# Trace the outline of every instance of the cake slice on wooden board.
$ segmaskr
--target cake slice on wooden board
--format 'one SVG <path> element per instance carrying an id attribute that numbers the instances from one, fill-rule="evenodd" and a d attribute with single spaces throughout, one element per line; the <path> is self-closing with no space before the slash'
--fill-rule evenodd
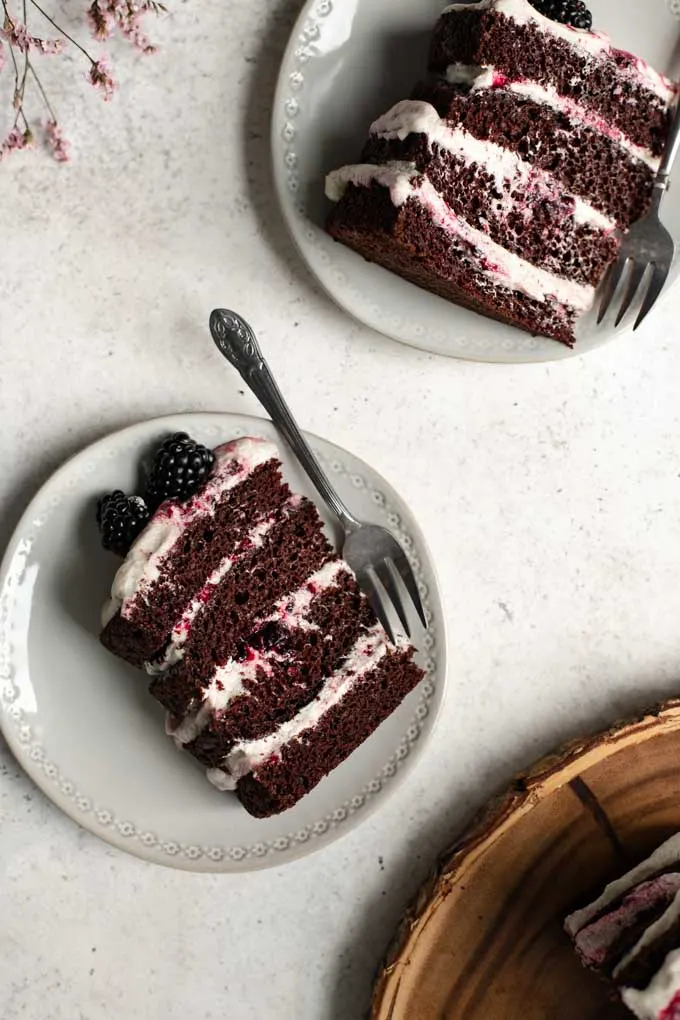
<path id="1" fill-rule="evenodd" d="M 328 543 L 315 504 L 290 490 L 281 477 L 278 451 L 272 443 L 246 437 L 216 448 L 212 475 L 188 498 L 163 501 L 134 542 L 114 580 L 111 599 L 105 608 L 102 642 L 113 652 L 151 674 L 150 692 L 168 711 L 166 728 L 178 747 L 186 749 L 206 767 L 208 778 L 221 790 L 234 790 L 250 814 L 263 817 L 289 808 L 362 743 L 424 676 L 413 660 L 414 649 L 406 640 L 391 645 L 349 568 Z"/>
<path id="2" fill-rule="evenodd" d="M 337 240 L 425 289 L 489 316 L 573 346 L 577 320 L 593 303 L 595 290 L 618 251 L 621 233 L 645 211 L 669 126 L 677 87 L 638 59 L 614 49 L 604 36 L 551 21 L 525 0 L 483 0 L 478 4 L 457 4 L 445 10 L 434 32 L 430 62 L 442 80 L 417 85 L 410 100 L 402 101 L 373 123 L 359 162 L 328 174 L 326 195 L 336 203 L 327 223 L 328 232 Z"/>
<path id="3" fill-rule="evenodd" d="M 565 927 L 583 964 L 613 982 L 624 1002 L 640 1020 L 680 1020 L 680 836 L 675 836 L 659 847 L 651 857 L 606 887 L 601 896 L 585 907 L 572 913 L 565 921 Z"/>

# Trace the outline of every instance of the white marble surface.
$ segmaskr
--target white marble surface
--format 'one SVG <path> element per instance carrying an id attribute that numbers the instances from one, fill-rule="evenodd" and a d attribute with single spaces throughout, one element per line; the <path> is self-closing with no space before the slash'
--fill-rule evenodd
<path id="1" fill-rule="evenodd" d="M 233 305 L 250 318 L 303 424 L 369 459 L 412 503 L 439 564 L 451 638 L 451 681 L 441 723 L 418 770 L 378 814 L 333 847 L 284 869 L 239 877 L 195 876 L 154 867 L 107 847 L 66 819 L 35 789 L 0 743 L 0 997 L 3 1019 L 94 1020 L 117 1017 L 207 1020 L 359 1020 L 368 1006 L 371 977 L 403 908 L 436 856 L 472 810 L 515 770 L 566 737 L 680 690 L 680 632 L 677 612 L 680 571 L 680 419 L 677 296 L 637 334 L 582 358 L 547 366 L 497 367 L 450 362 L 396 345 L 352 323 L 316 291 L 286 239 L 273 202 L 268 160 L 267 125 L 276 67 L 299 0 L 207 0 L 173 6 L 177 13 L 158 30 L 163 51 L 140 64 L 120 53 L 121 92 L 108 108 L 78 85 L 77 70 L 61 94 L 55 64 L 49 74 L 77 149 L 73 162 L 62 168 L 33 153 L 3 163 L 0 211 L 0 543 L 4 544 L 26 500 L 65 456 L 121 425 L 159 413 L 189 409 L 258 411 L 236 376 L 218 361 L 206 336 L 207 315 L 215 304 Z"/>

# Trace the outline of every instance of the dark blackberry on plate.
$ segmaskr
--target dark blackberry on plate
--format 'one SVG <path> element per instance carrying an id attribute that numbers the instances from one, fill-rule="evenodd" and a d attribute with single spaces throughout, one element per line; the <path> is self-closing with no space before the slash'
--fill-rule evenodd
<path id="1" fill-rule="evenodd" d="M 121 490 L 116 490 L 98 500 L 96 517 L 104 548 L 121 556 L 125 556 L 133 542 L 145 527 L 150 517 L 150 512 L 144 500 L 138 496 L 128 496 Z"/>
<path id="2" fill-rule="evenodd" d="M 540 13 L 552 20 L 575 28 L 589 31 L 592 27 L 592 15 L 582 0 L 530 0 L 531 5 Z"/>
<path id="3" fill-rule="evenodd" d="M 211 473 L 214 462 L 214 455 L 211 450 L 191 439 L 187 433 L 180 432 L 172 435 L 164 441 L 155 454 L 151 468 L 145 495 L 147 504 L 154 510 L 165 500 L 170 499 L 185 500 L 200 489 Z"/>

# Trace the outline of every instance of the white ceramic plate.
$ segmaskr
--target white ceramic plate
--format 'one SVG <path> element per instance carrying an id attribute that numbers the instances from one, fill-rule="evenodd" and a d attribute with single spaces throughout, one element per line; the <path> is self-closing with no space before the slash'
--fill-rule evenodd
<path id="1" fill-rule="evenodd" d="M 396 102 L 407 97 L 418 78 L 424 76 L 429 37 L 446 0 L 307 0 L 294 30 L 282 64 L 274 107 L 272 138 L 275 179 L 282 210 L 298 248 L 318 281 L 335 301 L 359 321 L 395 339 L 434 352 L 467 359 L 497 362 L 545 361 L 582 353 L 602 344 L 616 334 L 609 328 L 596 329 L 592 315 L 582 321 L 575 352 L 554 341 L 533 337 L 460 308 L 406 282 L 329 239 L 322 227 L 330 207 L 324 197 L 324 173 L 343 164 L 357 162 L 372 121 Z M 596 28 L 609 32 L 615 44 L 648 60 L 656 69 L 676 76 L 680 33 L 680 0 L 589 0 Z M 675 237 L 680 239 L 680 187 L 670 189 L 662 216 Z M 671 280 L 675 283 L 680 267 L 676 262 Z M 671 282 L 659 302 L 668 298 Z"/>
<path id="2" fill-rule="evenodd" d="M 258 820 L 249 816 L 234 797 L 214 790 L 190 755 L 178 753 L 164 732 L 164 711 L 148 693 L 145 675 L 112 656 L 98 643 L 99 615 L 118 561 L 100 547 L 94 516 L 96 497 L 117 487 L 134 492 L 140 455 L 169 432 L 183 430 L 212 447 L 239 435 L 259 435 L 279 442 L 286 477 L 294 489 L 316 497 L 269 421 L 241 415 L 200 413 L 171 416 L 135 425 L 94 444 L 65 464 L 40 491 L 26 511 L 8 547 L 0 573 L 0 722 L 3 734 L 20 763 L 47 795 L 78 823 L 109 842 L 150 861 L 197 871 L 240 871 L 276 865 L 300 857 L 346 833 L 379 804 L 413 766 L 433 726 L 442 697 L 445 678 L 445 633 L 435 574 L 422 536 L 406 505 L 377 473 L 357 457 L 319 438 L 310 437 L 314 449 L 356 515 L 387 525 L 405 546 L 415 572 L 431 627 L 415 639 L 427 677 L 370 739 L 294 808 L 272 819 Z"/>

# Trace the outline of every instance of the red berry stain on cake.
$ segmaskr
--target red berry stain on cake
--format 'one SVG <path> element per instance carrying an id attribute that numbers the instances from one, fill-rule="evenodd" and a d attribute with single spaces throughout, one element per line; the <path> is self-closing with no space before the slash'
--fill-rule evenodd
<path id="1" fill-rule="evenodd" d="M 680 992 L 678 992 L 670 1003 L 659 1015 L 658 1020 L 680 1020 Z"/>

